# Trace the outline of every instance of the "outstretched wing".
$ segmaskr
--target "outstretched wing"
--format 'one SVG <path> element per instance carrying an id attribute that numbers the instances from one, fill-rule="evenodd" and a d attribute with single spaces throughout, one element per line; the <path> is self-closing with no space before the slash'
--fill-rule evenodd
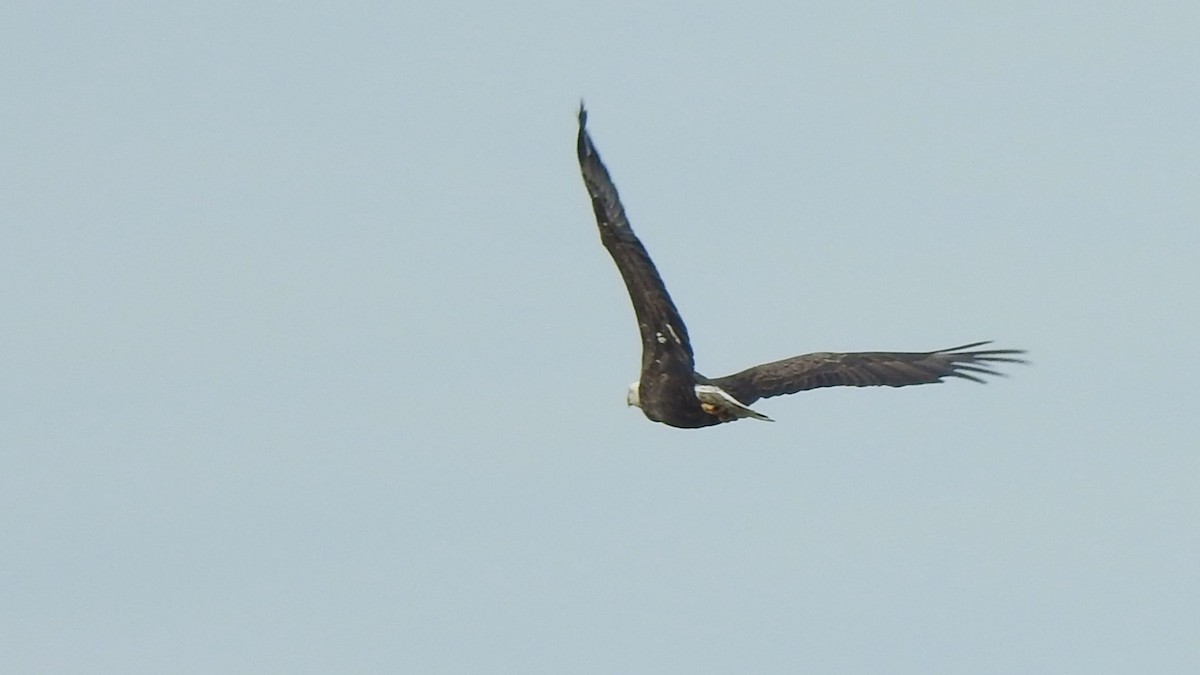
<path id="1" fill-rule="evenodd" d="M 686 328 L 663 283 L 648 253 L 631 228 L 615 187 L 586 129 L 587 113 L 581 104 L 578 117 L 577 155 L 583 179 L 591 200 L 602 242 L 615 262 L 626 285 L 636 314 L 643 346 L 641 388 L 642 407 L 649 413 L 647 405 L 657 392 L 662 397 L 676 396 L 680 402 L 694 398 L 693 354 Z"/>
<path id="2" fill-rule="evenodd" d="M 982 383 L 982 375 L 1002 375 L 991 366 L 998 363 L 1026 363 L 1019 356 L 1024 350 L 1002 349 L 975 349 L 991 343 L 984 341 L 926 353 L 886 352 L 832 353 L 814 353 L 756 366 L 735 374 L 710 381 L 747 405 L 761 398 L 783 395 L 816 388 L 836 386 L 886 386 L 897 387 L 941 382 L 945 377 L 956 377 Z"/>

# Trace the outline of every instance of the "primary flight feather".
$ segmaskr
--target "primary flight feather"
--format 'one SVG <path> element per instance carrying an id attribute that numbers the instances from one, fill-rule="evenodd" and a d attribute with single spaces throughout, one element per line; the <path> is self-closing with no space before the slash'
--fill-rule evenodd
<path id="1" fill-rule="evenodd" d="M 729 376 L 709 379 L 695 372 L 693 352 L 686 327 L 650 257 L 628 222 L 615 187 L 586 129 L 587 113 L 581 104 L 578 116 L 577 154 L 583 180 L 590 196 L 602 243 L 612 257 L 627 287 L 637 318 L 643 348 L 640 380 L 630 386 L 627 403 L 640 407 L 648 419 L 681 428 L 706 427 L 743 418 L 770 419 L 748 407 L 759 399 L 829 386 L 903 386 L 941 382 L 947 376 L 982 382 L 981 375 L 1000 375 L 991 366 L 997 363 L 1024 363 L 1017 349 L 978 349 L 990 343 L 980 342 L 929 352 L 903 352 L 813 353 L 755 366 Z"/>

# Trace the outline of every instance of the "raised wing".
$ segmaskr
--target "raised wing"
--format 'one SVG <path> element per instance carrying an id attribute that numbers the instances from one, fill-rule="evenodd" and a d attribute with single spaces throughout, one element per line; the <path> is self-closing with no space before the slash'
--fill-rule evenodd
<path id="1" fill-rule="evenodd" d="M 672 400 L 681 403 L 690 401 L 692 407 L 699 407 L 694 400 L 694 367 L 693 354 L 686 328 L 663 283 L 648 253 L 631 228 L 615 187 L 586 129 L 587 113 L 581 104 L 578 120 L 577 154 L 584 183 L 590 196 L 602 243 L 611 255 L 623 278 L 636 314 L 643 347 L 641 383 L 641 400 L 644 411 L 651 416 L 655 399 Z"/>
<path id="2" fill-rule="evenodd" d="M 999 363 L 1026 363 L 1019 356 L 1024 350 L 1002 349 L 975 349 L 991 343 L 986 341 L 926 353 L 884 352 L 834 353 L 823 352 L 808 354 L 756 366 L 732 375 L 710 381 L 747 405 L 759 399 L 824 387 L 841 386 L 886 386 L 897 387 L 941 382 L 945 377 L 956 377 L 982 383 L 982 375 L 1002 375 L 990 366 Z"/>

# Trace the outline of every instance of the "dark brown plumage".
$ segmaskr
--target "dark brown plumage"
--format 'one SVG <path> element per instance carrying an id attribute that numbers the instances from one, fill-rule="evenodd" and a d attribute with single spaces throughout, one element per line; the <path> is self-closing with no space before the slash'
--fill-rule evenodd
<path id="1" fill-rule="evenodd" d="M 1017 357 L 1023 350 L 1001 349 L 977 350 L 990 342 L 978 342 L 957 347 L 925 353 L 878 352 L 840 353 L 818 352 L 755 366 L 735 374 L 708 381 L 729 393 L 744 404 L 748 405 L 759 399 L 833 386 L 886 386 L 897 387 L 941 382 L 945 377 L 955 377 L 985 383 L 979 375 L 1003 375 L 987 366 L 994 363 L 1024 363 Z"/>
<path id="2" fill-rule="evenodd" d="M 989 366 L 1000 363 L 1023 363 L 1018 349 L 976 349 L 990 343 L 980 342 L 931 352 L 915 353 L 903 352 L 813 353 L 755 366 L 729 376 L 709 380 L 695 372 L 693 352 L 687 330 L 650 257 L 629 224 L 616 189 L 586 129 L 587 113 L 580 105 L 577 154 L 584 183 L 589 194 L 603 245 L 612 257 L 624 281 L 634 307 L 643 347 L 640 381 L 631 388 L 629 402 L 640 407 L 649 419 L 682 428 L 705 427 L 745 417 L 767 418 L 746 407 L 760 399 L 829 386 L 903 386 L 941 382 L 947 376 L 982 382 L 981 375 L 1001 375 Z"/>

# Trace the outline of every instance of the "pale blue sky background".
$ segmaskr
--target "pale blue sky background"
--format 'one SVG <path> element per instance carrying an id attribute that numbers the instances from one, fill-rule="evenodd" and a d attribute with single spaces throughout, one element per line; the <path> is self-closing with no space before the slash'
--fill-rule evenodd
<path id="1" fill-rule="evenodd" d="M 0 671 L 8 673 L 1200 673 L 1200 439 L 1195 350 L 1200 336 L 1200 3 L 990 3 L 263 3 L 8 3 L 0 27 L 0 539 Z M 636 328 L 622 283 L 598 239 L 574 157 L 575 106 L 586 97 L 594 137 L 693 334 L 700 368 L 711 375 L 822 348 L 926 350 L 982 339 L 1029 349 L 1034 363 L 984 387 L 962 382 L 907 390 L 825 390 L 761 403 L 777 421 L 686 432 L 650 423 L 623 402 L 640 360 Z"/>

